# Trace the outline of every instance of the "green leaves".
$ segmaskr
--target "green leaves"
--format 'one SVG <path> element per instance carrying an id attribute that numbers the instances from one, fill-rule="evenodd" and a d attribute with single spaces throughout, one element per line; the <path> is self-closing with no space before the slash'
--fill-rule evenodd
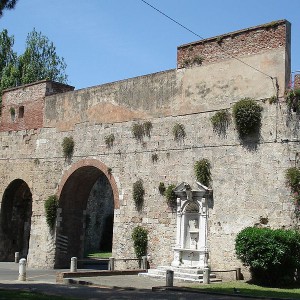
<path id="1" fill-rule="evenodd" d="M 173 209 L 176 207 L 176 200 L 177 198 L 175 193 L 174 190 L 176 186 L 173 184 L 170 185 L 169 184 L 164 193 L 164 195 L 165 195 L 168 206 Z"/>
<path id="2" fill-rule="evenodd" d="M 296 269 L 300 267 L 300 233 L 297 231 L 280 229 L 274 230 L 267 228 L 247 227 L 238 234 L 236 238 L 235 248 L 237 256 L 245 265 L 249 266 L 252 274 L 252 279 L 260 283 L 272 285 L 284 284 L 293 282 Z"/>
<path id="3" fill-rule="evenodd" d="M 211 180 L 211 170 L 210 172 L 211 167 L 210 163 L 208 159 L 202 159 L 200 160 L 195 162 L 194 167 L 194 169 L 197 181 L 201 183 L 207 187 L 209 187 Z"/>
<path id="4" fill-rule="evenodd" d="M 137 258 L 142 258 L 142 256 L 145 256 L 147 252 L 148 233 L 148 232 L 146 229 L 140 226 L 138 226 L 134 228 L 132 234 L 132 238 L 134 243 L 134 247 L 135 253 Z"/>
<path id="5" fill-rule="evenodd" d="M 233 109 L 233 116 L 235 121 L 236 127 L 241 138 L 245 137 L 246 135 L 254 133 L 260 128 L 261 124 L 261 117 L 262 107 L 256 103 L 253 99 L 247 98 L 241 100 L 234 104 Z"/>
<path id="6" fill-rule="evenodd" d="M 54 225 L 55 225 L 57 209 L 58 207 L 58 200 L 55 194 L 51 196 L 49 196 L 44 205 L 46 216 L 46 221 L 50 229 L 53 229 Z"/>
<path id="7" fill-rule="evenodd" d="M 141 211 L 144 203 L 144 197 L 145 191 L 143 185 L 143 181 L 140 179 L 133 184 L 133 199 L 137 210 L 140 211 Z"/>

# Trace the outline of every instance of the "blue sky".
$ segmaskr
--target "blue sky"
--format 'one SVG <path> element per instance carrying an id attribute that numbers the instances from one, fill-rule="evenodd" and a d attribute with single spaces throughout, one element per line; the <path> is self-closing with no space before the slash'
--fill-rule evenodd
<path id="1" fill-rule="evenodd" d="M 0 21 L 1 29 L 6 28 L 15 38 L 15 45 L 14 50 L 21 54 L 24 50 L 26 36 L 34 27 L 48 37 L 56 46 L 58 55 L 65 58 L 67 65 L 68 83 L 78 89 L 175 68 L 177 46 L 200 39 L 198 38 L 161 15 L 139 0 L 53 0 L 49 1 L 33 0 L 19 0 L 14 11 L 5 11 Z M 151 4 L 164 12 L 204 38 L 210 37 L 276 20 L 286 19 L 292 23 L 292 71 L 300 70 L 300 0 L 253 0 L 249 1 L 237 0 L 146 0 Z"/>

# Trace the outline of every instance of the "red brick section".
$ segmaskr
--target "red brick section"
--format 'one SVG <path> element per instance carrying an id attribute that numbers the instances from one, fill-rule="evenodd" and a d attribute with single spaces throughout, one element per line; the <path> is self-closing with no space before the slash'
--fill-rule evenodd
<path id="1" fill-rule="evenodd" d="M 183 68 L 192 65 L 199 64 L 199 56 L 203 59 L 202 65 L 212 63 L 231 58 L 233 56 L 238 57 L 256 54 L 264 51 L 281 47 L 285 47 L 288 42 L 287 36 L 290 34 L 290 23 L 285 20 L 281 20 L 242 30 L 203 40 L 177 47 L 177 68 Z"/>
<path id="2" fill-rule="evenodd" d="M 0 131 L 15 131 L 29 129 L 37 129 L 43 127 L 43 113 L 45 96 L 74 90 L 74 87 L 67 85 L 45 80 L 37 82 L 5 90 L 2 96 L 2 113 Z"/>
<path id="3" fill-rule="evenodd" d="M 113 193 L 114 199 L 114 208 L 117 209 L 120 207 L 119 200 L 119 194 L 116 182 L 113 176 L 109 174 L 108 173 L 108 167 L 103 163 L 102 162 L 95 159 L 84 159 L 72 165 L 64 174 L 59 185 L 59 188 L 57 194 L 58 198 L 60 198 L 60 195 L 65 184 L 71 175 L 77 170 L 82 167 L 85 167 L 90 166 L 98 168 L 100 170 L 105 174 L 109 181 L 111 185 Z"/>

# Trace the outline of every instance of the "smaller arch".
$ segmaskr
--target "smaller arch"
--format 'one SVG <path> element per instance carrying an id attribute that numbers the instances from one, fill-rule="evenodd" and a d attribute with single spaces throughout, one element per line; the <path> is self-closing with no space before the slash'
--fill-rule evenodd
<path id="1" fill-rule="evenodd" d="M 186 213 L 199 213 L 199 209 L 200 209 L 199 205 L 197 201 L 187 201 L 182 207 L 182 211 Z"/>
<path id="2" fill-rule="evenodd" d="M 64 173 L 58 188 L 57 196 L 60 198 L 60 195 L 65 184 L 71 175 L 77 170 L 82 167 L 93 167 L 97 168 L 102 172 L 104 173 L 108 180 L 112 188 L 114 201 L 114 209 L 116 209 L 120 208 L 119 200 L 119 196 L 118 189 L 114 176 L 109 173 L 108 168 L 105 164 L 98 160 L 94 159 L 85 159 L 75 163 Z"/>

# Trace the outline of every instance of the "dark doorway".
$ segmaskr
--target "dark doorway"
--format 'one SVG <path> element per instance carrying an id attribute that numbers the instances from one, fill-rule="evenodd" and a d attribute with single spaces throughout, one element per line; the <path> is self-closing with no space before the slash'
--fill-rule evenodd
<path id="1" fill-rule="evenodd" d="M 93 166 L 85 166 L 78 169 L 70 175 L 62 189 L 59 200 L 60 216 L 61 221 L 58 223 L 57 232 L 57 246 L 55 267 L 68 267 L 70 263 L 70 258 L 74 256 L 80 259 L 90 252 L 111 251 L 112 247 L 113 227 L 114 199 L 112 189 L 108 179 L 102 171 Z"/>
<path id="2" fill-rule="evenodd" d="M 16 179 L 9 184 L 5 191 L 2 199 L 0 219 L 0 261 L 14 261 L 15 252 L 20 252 L 20 258 L 26 258 L 28 253 L 31 226 L 32 204 L 32 195 L 26 182 L 20 179 Z"/>

